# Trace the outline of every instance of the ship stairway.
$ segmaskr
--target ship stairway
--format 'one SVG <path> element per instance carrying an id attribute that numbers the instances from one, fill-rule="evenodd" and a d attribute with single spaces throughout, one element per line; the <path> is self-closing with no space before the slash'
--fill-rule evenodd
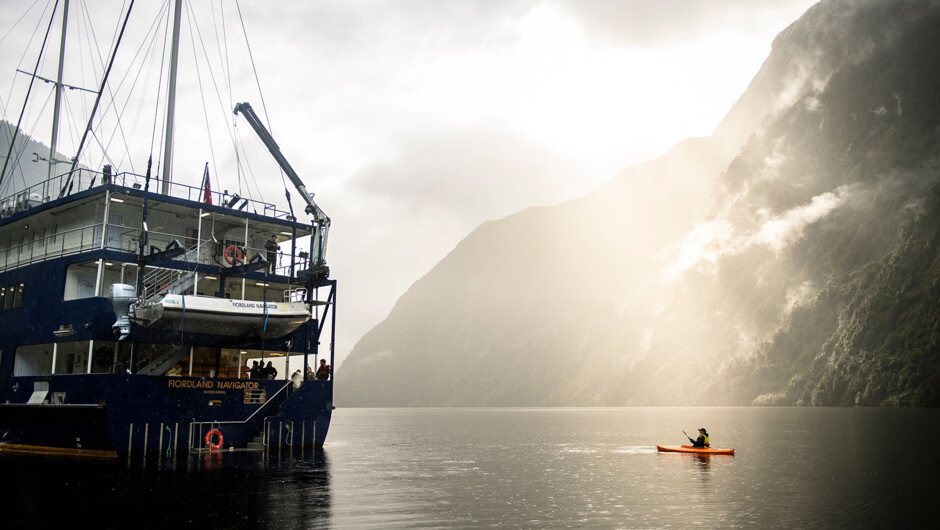
<path id="1" fill-rule="evenodd" d="M 163 296 L 167 294 L 181 294 L 192 287 L 195 282 L 195 274 L 194 272 L 163 268 L 157 268 L 144 276 L 144 294 L 142 298 L 148 300 L 156 296 Z M 196 262 L 198 259 L 198 249 L 194 247 L 186 252 L 183 256 L 183 261 L 188 262 Z"/>
<path id="2" fill-rule="evenodd" d="M 137 373 L 144 375 L 161 375 L 165 373 L 176 364 L 180 362 L 191 353 L 189 349 L 180 347 L 175 345 L 169 345 L 156 350 L 146 358 L 142 359 L 142 363 L 139 367 Z"/>
<path id="3" fill-rule="evenodd" d="M 265 438 L 263 432 L 254 436 L 252 440 L 248 442 L 247 447 L 248 451 L 261 451 L 265 449 Z"/>
<path id="4" fill-rule="evenodd" d="M 191 424 L 191 432 L 189 444 L 190 452 L 201 453 L 210 451 L 202 444 L 205 434 L 215 428 L 224 433 L 226 428 L 230 426 L 245 427 L 253 431 L 244 448 L 233 448 L 229 450 L 260 451 L 271 446 L 272 440 L 268 432 L 275 424 L 272 420 L 279 412 L 281 403 L 288 398 L 293 382 L 288 381 L 270 396 L 264 388 L 245 395 L 245 403 L 253 403 L 259 406 L 243 420 L 223 420 L 201 421 L 195 419 Z M 281 429 L 284 424 L 279 422 L 276 428 Z"/>

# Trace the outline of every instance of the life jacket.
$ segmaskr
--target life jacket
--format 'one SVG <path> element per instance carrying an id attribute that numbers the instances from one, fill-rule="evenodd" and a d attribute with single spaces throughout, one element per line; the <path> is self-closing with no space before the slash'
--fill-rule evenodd
<path id="1" fill-rule="evenodd" d="M 704 445 L 705 447 L 709 447 L 710 446 L 708 433 L 703 435 L 704 439 Z"/>

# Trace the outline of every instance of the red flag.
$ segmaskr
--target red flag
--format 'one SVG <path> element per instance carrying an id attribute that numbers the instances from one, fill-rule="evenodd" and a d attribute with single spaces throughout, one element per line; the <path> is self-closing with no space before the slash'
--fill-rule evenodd
<path id="1" fill-rule="evenodd" d="M 211 191 L 210 181 L 209 176 L 208 163 L 206 163 L 204 172 L 203 187 L 202 185 L 204 191 L 203 196 L 203 200 L 202 202 L 210 205 L 212 204 Z"/>

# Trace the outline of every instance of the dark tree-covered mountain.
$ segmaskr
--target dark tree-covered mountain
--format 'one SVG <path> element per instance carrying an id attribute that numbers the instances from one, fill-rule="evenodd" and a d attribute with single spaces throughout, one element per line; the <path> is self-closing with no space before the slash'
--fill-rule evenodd
<path id="1" fill-rule="evenodd" d="M 557 206 L 533 208 L 481 225 L 401 297 L 386 320 L 365 335 L 337 372 L 336 402 L 342 406 L 783 404 L 940 406 L 940 144 L 940 3 L 933 1 L 876 0 L 827 0 L 816 5 L 775 39 L 771 54 L 747 90 L 711 137 L 683 141 L 660 159 L 627 170 L 587 196 Z"/>

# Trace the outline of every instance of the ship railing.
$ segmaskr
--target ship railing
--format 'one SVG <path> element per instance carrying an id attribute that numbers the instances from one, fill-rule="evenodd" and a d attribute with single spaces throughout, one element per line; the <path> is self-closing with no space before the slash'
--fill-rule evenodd
<path id="1" fill-rule="evenodd" d="M 101 229 L 102 225 L 99 223 L 82 227 L 59 232 L 16 245 L 12 245 L 5 250 L 0 250 L 0 271 L 7 270 L 50 259 L 95 250 L 101 248 Z"/>
<path id="2" fill-rule="evenodd" d="M 145 188 L 154 193 L 161 193 L 162 182 L 152 177 L 148 187 L 146 177 L 128 172 L 115 173 L 82 168 L 73 171 L 70 178 L 67 172 L 22 189 L 0 199 L 0 217 L 6 217 L 32 207 L 96 187 L 109 184 L 140 190 Z M 204 188 L 191 186 L 177 182 L 170 182 L 167 196 L 198 202 L 203 202 L 239 211 L 246 211 L 270 217 L 285 219 L 290 218 L 290 213 L 278 209 L 274 204 L 242 197 L 237 194 L 229 194 L 225 191 L 209 191 L 209 201 L 205 201 L 206 195 Z M 201 168 L 195 181 L 203 181 Z"/>
<path id="3" fill-rule="evenodd" d="M 195 282 L 195 273 L 191 271 L 185 271 L 176 269 L 160 268 L 156 268 L 144 276 L 144 289 L 143 298 L 146 299 L 156 295 L 179 294 L 191 287 Z M 200 248 L 194 247 L 184 253 L 181 260 L 189 263 L 198 262 L 200 257 Z"/>
<path id="4" fill-rule="evenodd" d="M 99 222 L 76 228 L 60 231 L 0 249 L 0 272 L 55 258 L 102 249 L 135 254 L 139 251 L 139 228 L 118 223 L 107 223 L 103 225 Z M 196 263 L 226 266 L 222 246 L 210 239 L 198 240 L 186 235 L 160 232 L 152 230 L 148 234 L 148 244 L 144 251 L 149 253 L 149 247 L 164 248 L 173 240 L 184 241 L 189 249 L 185 254 L 174 261 L 192 264 Z M 181 272 L 177 269 L 154 267 L 165 277 L 147 276 L 146 285 L 159 289 L 176 280 Z M 279 266 L 274 269 L 276 274 L 290 275 L 290 253 L 279 252 L 277 259 Z M 262 248 L 240 246 L 243 256 L 267 255 L 266 250 Z M 102 243 L 102 227 L 104 227 L 104 240 Z M 153 290 L 144 296 L 153 295 Z M 191 276 L 192 272 L 182 271 Z M 302 266 L 295 269 L 302 270 Z"/>
<path id="5" fill-rule="evenodd" d="M 294 270 L 303 270 L 298 264 L 304 261 L 298 261 L 288 252 L 276 251 L 274 257 L 275 263 L 275 267 L 266 270 L 278 275 L 290 275 L 291 265 L 294 264 Z M 237 263 L 234 262 L 230 264 L 226 262 L 223 266 L 248 263 L 253 258 L 258 255 L 262 256 L 267 260 L 269 255 L 267 249 L 262 247 L 248 246 L 239 242 L 233 246 L 237 246 L 240 252 L 241 260 Z M 225 246 L 220 246 L 217 254 L 221 262 L 224 258 Z M 300 254 L 307 254 L 301 251 Z"/>
<path id="6" fill-rule="evenodd" d="M 140 178 L 142 183 L 143 178 L 127 173 L 116 175 L 80 168 L 71 173 L 71 179 L 67 172 L 24 188 L 0 199 L 0 204 L 5 205 L 0 212 L 0 217 L 5 217 L 45 203 L 99 186 L 111 183 L 122 185 L 127 182 L 127 187 L 141 188 L 141 183 L 134 186 L 136 178 Z"/>
<path id="7" fill-rule="evenodd" d="M 0 271 L 7 270 L 55 258 L 101 249 L 114 250 L 136 254 L 136 230 L 127 226 L 109 223 L 105 225 L 105 240 L 102 246 L 102 223 L 94 223 L 85 226 L 61 231 L 14 245 L 0 251 Z M 164 245 L 175 239 L 180 239 L 182 235 L 152 233 L 151 243 L 155 245 Z"/>
<path id="8" fill-rule="evenodd" d="M 293 385 L 293 381 L 287 381 L 284 385 L 279 388 L 275 393 L 270 396 L 244 420 L 225 420 L 197 421 L 195 417 L 190 424 L 189 445 L 191 452 L 202 452 L 208 450 L 198 445 L 205 435 L 214 428 L 226 425 L 245 425 L 252 421 L 256 416 L 274 403 L 277 396 L 283 392 L 286 394 L 288 389 Z"/>
<path id="9" fill-rule="evenodd" d="M 283 294 L 283 302 L 302 302 L 306 300 L 306 289 L 302 288 L 286 289 Z"/>
<path id="10" fill-rule="evenodd" d="M 138 354 L 140 358 L 137 363 L 137 368 L 135 373 L 150 375 L 155 375 L 164 373 L 191 353 L 186 348 L 180 348 L 174 345 L 170 345 L 148 351 L 142 348 Z"/>

